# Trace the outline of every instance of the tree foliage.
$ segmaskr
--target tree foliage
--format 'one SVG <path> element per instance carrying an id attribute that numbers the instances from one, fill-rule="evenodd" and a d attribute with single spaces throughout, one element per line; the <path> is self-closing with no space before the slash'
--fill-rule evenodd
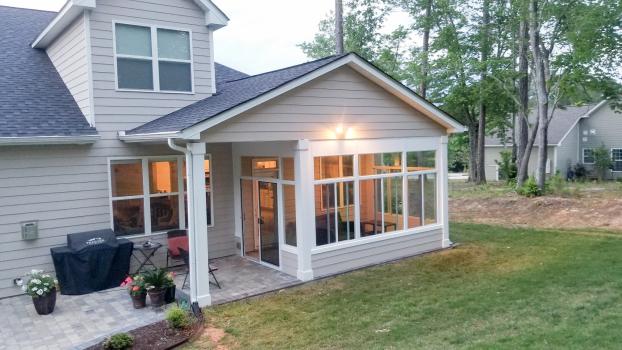
<path id="1" fill-rule="evenodd" d="M 452 115 L 469 128 L 468 136 L 460 141 L 468 143 L 469 176 L 476 182 L 483 177 L 485 135 L 497 136 L 511 144 L 516 139 L 512 154 L 517 166 L 519 187 L 526 179 L 531 147 L 545 141 L 550 121 L 563 106 L 591 103 L 606 98 L 619 106 L 622 57 L 622 3 L 618 0 L 350 0 L 346 2 L 344 31 L 346 51 L 356 52 L 415 90 L 426 93 L 426 98 Z M 335 54 L 333 16 L 329 15 L 320 25 L 314 40 L 299 45 L 308 57 L 317 58 Z M 413 21 L 401 25 L 387 33 L 385 26 L 392 11 L 405 11 Z M 544 151 L 539 157 L 539 174 L 543 174 L 548 154 Z M 543 191 L 544 182 L 538 176 L 538 184 Z M 530 113 L 542 117 L 527 120 Z"/>

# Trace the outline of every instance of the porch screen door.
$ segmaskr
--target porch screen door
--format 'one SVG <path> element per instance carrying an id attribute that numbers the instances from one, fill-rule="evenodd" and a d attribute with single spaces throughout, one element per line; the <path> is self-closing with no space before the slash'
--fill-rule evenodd
<path id="1" fill-rule="evenodd" d="M 260 251 L 260 257 L 261 261 L 277 266 L 279 266 L 279 248 L 278 231 L 277 183 L 265 182 L 258 181 L 259 194 L 258 198 L 259 210 Z"/>

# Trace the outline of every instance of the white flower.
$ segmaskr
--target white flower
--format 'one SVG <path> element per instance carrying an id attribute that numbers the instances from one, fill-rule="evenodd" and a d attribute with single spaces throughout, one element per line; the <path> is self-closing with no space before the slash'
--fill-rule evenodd
<path id="1" fill-rule="evenodd" d="M 41 276 L 44 278 L 48 278 L 52 277 L 48 274 L 45 274 Z"/>
<path id="2" fill-rule="evenodd" d="M 33 279 L 31 282 L 35 284 L 40 284 L 41 282 L 41 280 L 37 279 Z"/>
<path id="3" fill-rule="evenodd" d="M 44 288 L 44 290 L 43 288 L 44 292 L 48 292 L 48 288 Z"/>
<path id="4" fill-rule="evenodd" d="M 27 290 L 27 286 L 22 286 L 21 288 L 23 292 L 26 292 Z"/>
<path id="5" fill-rule="evenodd" d="M 31 275 L 36 275 L 43 272 L 42 270 L 32 269 L 31 271 Z"/>
<path id="6" fill-rule="evenodd" d="M 39 289 L 36 293 L 41 296 L 41 294 L 42 296 L 44 292 L 43 291 Z"/>
<path id="7" fill-rule="evenodd" d="M 49 283 L 45 282 L 44 285 L 45 286 L 49 286 Z"/>
<path id="8" fill-rule="evenodd" d="M 39 289 L 35 286 L 33 286 L 31 287 L 32 291 L 36 291 Z"/>
<path id="9" fill-rule="evenodd" d="M 54 279 L 54 284 L 58 284 L 58 280 L 56 279 Z"/>

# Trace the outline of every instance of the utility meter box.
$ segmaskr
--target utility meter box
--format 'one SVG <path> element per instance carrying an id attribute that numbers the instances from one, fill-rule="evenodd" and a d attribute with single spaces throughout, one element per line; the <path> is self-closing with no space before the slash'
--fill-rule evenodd
<path id="1" fill-rule="evenodd" d="M 39 234 L 38 225 L 38 221 L 30 221 L 28 222 L 22 222 L 21 225 L 21 230 L 22 240 L 34 240 L 38 238 L 38 232 Z"/>

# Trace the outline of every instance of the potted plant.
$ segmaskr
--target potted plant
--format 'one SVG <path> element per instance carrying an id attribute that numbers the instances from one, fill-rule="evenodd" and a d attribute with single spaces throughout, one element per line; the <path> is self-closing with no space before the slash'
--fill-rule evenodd
<path id="1" fill-rule="evenodd" d="M 32 297 L 33 302 L 35 309 L 39 315 L 46 315 L 52 313 L 55 307 L 56 300 L 57 280 L 50 275 L 46 274 L 39 270 L 32 270 L 29 281 L 23 288 L 26 293 Z"/>
<path id="2" fill-rule="evenodd" d="M 145 287 L 149 296 L 152 306 L 157 307 L 164 305 L 164 296 L 166 292 L 167 280 L 168 280 L 166 271 L 162 269 L 155 269 L 148 272 L 144 273 L 143 278 L 144 276 Z"/>
<path id="3" fill-rule="evenodd" d="M 143 276 L 139 274 L 133 277 L 135 278 L 129 277 L 126 278 L 121 285 L 123 287 L 127 287 L 128 291 L 133 303 L 134 308 L 137 309 L 144 308 L 146 305 L 146 297 L 147 293 Z"/>
<path id="4" fill-rule="evenodd" d="M 164 298 L 165 300 L 166 305 L 175 301 L 176 291 L 176 286 L 174 282 L 175 273 L 173 272 L 168 272 L 166 276 L 166 290 Z"/>

